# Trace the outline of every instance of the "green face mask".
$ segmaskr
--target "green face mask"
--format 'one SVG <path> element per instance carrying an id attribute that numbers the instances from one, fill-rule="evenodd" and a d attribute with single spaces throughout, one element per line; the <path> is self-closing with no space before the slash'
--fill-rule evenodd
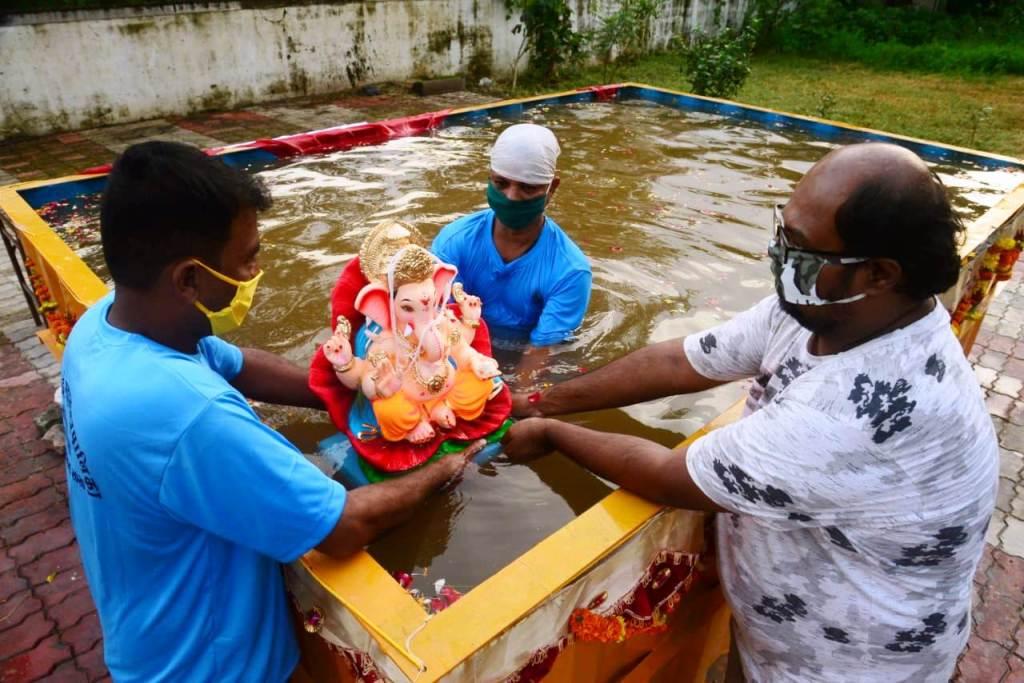
<path id="1" fill-rule="evenodd" d="M 196 259 L 191 259 L 194 263 L 200 266 L 217 278 L 226 283 L 237 287 L 237 291 L 230 303 L 224 308 L 218 311 L 212 311 L 197 300 L 194 305 L 209 318 L 212 333 L 217 336 L 221 336 L 240 327 L 246 316 L 252 304 L 256 288 L 263 275 L 263 271 L 258 272 L 251 280 L 241 281 L 229 277 L 222 274 Z"/>
<path id="2" fill-rule="evenodd" d="M 521 200 L 510 200 L 489 181 L 487 188 L 487 196 L 488 204 L 502 224 L 512 230 L 523 230 L 544 211 L 547 199 L 547 192 L 533 199 Z"/>

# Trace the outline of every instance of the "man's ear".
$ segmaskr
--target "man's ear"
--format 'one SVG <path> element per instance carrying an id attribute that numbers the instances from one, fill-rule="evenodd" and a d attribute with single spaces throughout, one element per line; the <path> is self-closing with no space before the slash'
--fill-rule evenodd
<path id="1" fill-rule="evenodd" d="M 875 258 L 868 261 L 865 265 L 868 270 L 868 284 L 864 293 L 875 295 L 890 292 L 896 289 L 902 281 L 904 273 L 901 266 L 896 260 L 888 258 Z"/>
<path id="2" fill-rule="evenodd" d="M 198 275 L 199 266 L 189 259 L 183 259 L 165 267 L 165 273 L 163 277 L 169 277 L 172 291 L 179 297 L 191 303 L 198 299 Z"/>
<path id="3" fill-rule="evenodd" d="M 560 177 L 556 175 L 552 180 L 550 188 L 548 192 L 547 202 L 545 203 L 550 203 L 554 195 L 560 184 Z"/>

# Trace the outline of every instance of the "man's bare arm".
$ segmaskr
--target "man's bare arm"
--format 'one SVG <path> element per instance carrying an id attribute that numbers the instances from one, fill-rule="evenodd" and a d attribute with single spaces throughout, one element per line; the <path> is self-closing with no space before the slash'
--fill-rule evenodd
<path id="1" fill-rule="evenodd" d="M 258 349 L 243 348 L 243 368 L 230 383 L 247 398 L 267 403 L 323 409 L 324 405 L 308 386 L 308 375 L 305 369 L 296 366 L 278 355 Z"/>
<path id="2" fill-rule="evenodd" d="M 529 346 L 524 352 L 518 363 L 514 373 L 518 379 L 521 386 L 529 386 L 534 384 L 538 375 L 547 363 L 550 356 L 550 347 L 543 347 Z"/>
<path id="3" fill-rule="evenodd" d="M 724 384 L 700 375 L 689 362 L 680 338 L 644 347 L 591 372 L 554 386 L 542 392 L 539 399 L 531 403 L 526 395 L 516 394 L 513 400 L 513 414 L 517 416 L 549 416 L 626 406 L 672 395 L 698 392 Z"/>
<path id="4" fill-rule="evenodd" d="M 431 494 L 457 482 L 466 466 L 485 444 L 479 441 L 460 453 L 452 454 L 403 476 L 385 482 L 362 486 L 349 492 L 342 514 L 332 531 L 316 548 L 322 552 L 340 558 L 348 556 L 363 548 L 386 531 L 409 519 L 419 507 Z"/>
<path id="5" fill-rule="evenodd" d="M 504 451 L 511 460 L 525 462 L 552 451 L 557 450 L 599 476 L 614 482 L 623 488 L 655 503 L 683 509 L 710 511 L 723 511 L 721 507 L 705 495 L 690 477 L 686 464 L 686 449 L 673 450 L 642 438 L 619 434 L 601 432 L 551 419 L 535 418 L 513 425 L 503 441 Z"/>

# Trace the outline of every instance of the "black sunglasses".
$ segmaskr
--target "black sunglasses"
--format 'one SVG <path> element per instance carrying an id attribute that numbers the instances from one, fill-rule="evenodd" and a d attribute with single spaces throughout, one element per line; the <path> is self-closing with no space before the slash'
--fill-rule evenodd
<path id="1" fill-rule="evenodd" d="M 870 257 L 851 256 L 829 252 L 804 249 L 790 245 L 785 235 L 785 224 L 783 214 L 784 204 L 775 204 L 773 215 L 773 238 L 769 249 L 777 251 L 783 263 L 788 259 L 790 253 L 809 256 L 827 263 L 837 265 L 845 265 L 867 262 Z"/>

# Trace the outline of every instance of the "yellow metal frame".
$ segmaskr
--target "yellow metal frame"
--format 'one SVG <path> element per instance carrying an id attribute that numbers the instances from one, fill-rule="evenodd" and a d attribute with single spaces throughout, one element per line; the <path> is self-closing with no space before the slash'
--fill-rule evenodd
<path id="1" fill-rule="evenodd" d="M 373 634 L 387 654 L 406 675 L 421 682 L 438 680 L 551 597 L 607 557 L 646 525 L 662 509 L 629 493 L 617 490 L 492 576 L 446 610 L 427 621 L 423 609 L 366 551 L 341 562 L 312 551 L 301 560 L 306 569 Z M 72 176 L 54 180 L 25 183 L 0 188 L 0 209 L 17 229 L 22 243 L 61 311 L 77 316 L 107 293 L 107 287 L 17 193 L 23 190 L 97 177 Z M 999 204 L 971 224 L 961 254 L 966 271 L 991 240 L 994 233 L 1012 223 L 1019 224 L 1024 213 L 1024 184 L 1004 197 Z M 893 139 L 928 145 L 1020 164 L 1024 161 L 805 116 L 741 104 L 745 108 L 831 125 L 847 130 L 886 135 Z M 505 106 L 521 105 L 579 93 L 574 90 L 453 110 L 449 116 Z M 639 680 L 640 670 L 654 671 L 658 662 L 672 661 L 674 652 L 662 650 L 653 652 L 626 680 Z M 687 444 L 711 430 L 737 418 L 742 407 L 738 404 L 683 442 Z M 638 87 L 735 106 L 739 104 L 631 82 L 622 87 Z M 719 600 L 716 615 L 705 628 L 720 635 L 726 618 Z M 39 335 L 58 357 L 61 349 L 45 331 Z M 222 155 L 247 148 L 246 143 L 223 148 Z M 978 329 L 964 330 L 966 348 Z"/>
<path id="2" fill-rule="evenodd" d="M 61 312 L 77 317 L 108 292 L 106 285 L 71 249 L 17 192 L 39 187 L 87 179 L 93 176 L 66 176 L 55 180 L 23 183 L 0 188 L 0 210 L 15 227 L 27 257 L 34 263 L 35 271 L 42 279 Z M 63 349 L 50 330 L 46 329 L 36 334 L 59 361 Z"/>
<path id="3" fill-rule="evenodd" d="M 423 609 L 366 551 L 340 562 L 313 550 L 301 560 L 306 569 L 376 637 L 385 652 L 407 676 L 421 683 L 438 680 L 542 604 L 548 597 L 576 580 L 626 542 L 664 508 L 618 489 L 545 539 L 462 597 L 458 602 L 428 620 Z M 741 401 L 685 440 L 681 447 L 738 418 L 743 406 Z"/>
<path id="4" fill-rule="evenodd" d="M 943 297 L 943 302 L 949 309 L 955 307 L 961 298 L 967 294 L 966 287 L 987 249 L 994 241 L 1005 234 L 1013 235 L 1024 229 L 1024 184 L 1021 184 L 1002 198 L 996 205 L 968 226 L 964 244 L 961 248 L 961 275 L 956 288 Z M 960 327 L 959 338 L 966 353 L 970 350 L 980 330 L 983 319 L 991 302 L 1005 286 L 1005 282 L 993 281 L 983 300 L 977 307 L 978 317 L 964 322 Z"/>

